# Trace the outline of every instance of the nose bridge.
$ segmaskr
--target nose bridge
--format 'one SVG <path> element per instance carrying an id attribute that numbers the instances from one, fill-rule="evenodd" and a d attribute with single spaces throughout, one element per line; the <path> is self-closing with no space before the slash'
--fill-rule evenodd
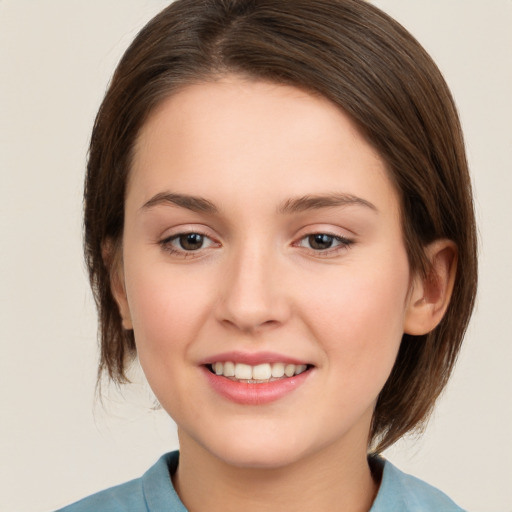
<path id="1" fill-rule="evenodd" d="M 220 312 L 220 320 L 233 325 L 244 331 L 251 331 L 259 329 L 265 326 L 275 325 L 283 322 L 286 316 L 286 309 L 285 299 L 279 286 L 279 258 L 276 250 L 262 239 L 249 236 L 235 246 L 231 252 L 222 293 Z"/>

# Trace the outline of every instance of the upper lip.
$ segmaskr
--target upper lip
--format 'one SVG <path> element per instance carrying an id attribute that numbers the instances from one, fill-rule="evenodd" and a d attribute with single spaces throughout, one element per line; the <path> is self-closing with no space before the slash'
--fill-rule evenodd
<path id="1" fill-rule="evenodd" d="M 228 362 L 241 363 L 253 366 L 266 363 L 280 363 L 300 365 L 307 365 L 312 363 L 297 358 L 282 354 L 271 352 L 257 352 L 253 353 L 237 351 L 230 351 L 217 354 L 208 357 L 199 362 L 202 365 L 209 365 L 218 362 Z"/>

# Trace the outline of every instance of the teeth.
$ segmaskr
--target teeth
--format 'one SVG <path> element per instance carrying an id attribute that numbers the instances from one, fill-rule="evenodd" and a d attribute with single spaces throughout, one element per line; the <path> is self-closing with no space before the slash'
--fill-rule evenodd
<path id="1" fill-rule="evenodd" d="M 261 365 L 254 366 L 252 369 L 252 379 L 257 380 L 266 380 L 270 379 L 272 375 L 271 372 L 271 368 L 270 364 L 259 364 Z"/>
<path id="2" fill-rule="evenodd" d="M 223 371 L 223 375 L 227 377 L 234 377 L 235 375 L 235 367 L 234 363 L 230 362 L 225 362 L 224 364 Z"/>
<path id="3" fill-rule="evenodd" d="M 252 367 L 249 365 L 244 364 L 240 363 L 235 364 L 235 375 L 236 379 L 245 379 L 247 380 L 252 379 Z"/>
<path id="4" fill-rule="evenodd" d="M 287 377 L 291 377 L 294 375 L 295 371 L 295 365 L 291 364 L 287 364 L 284 369 L 284 372 Z"/>
<path id="5" fill-rule="evenodd" d="M 299 374 L 304 372 L 307 368 L 307 365 L 297 365 L 295 371 L 295 375 L 299 375 Z"/>
<path id="6" fill-rule="evenodd" d="M 284 376 L 285 370 L 285 365 L 282 363 L 274 363 L 272 366 L 271 374 L 272 372 L 272 377 L 279 378 Z"/>
<path id="7" fill-rule="evenodd" d="M 299 365 L 280 363 L 266 363 L 253 366 L 241 363 L 228 362 L 216 362 L 211 365 L 212 370 L 216 375 L 234 378 L 238 380 L 257 381 L 268 381 L 272 378 L 276 378 L 290 377 L 300 374 L 307 370 L 307 365 Z"/>

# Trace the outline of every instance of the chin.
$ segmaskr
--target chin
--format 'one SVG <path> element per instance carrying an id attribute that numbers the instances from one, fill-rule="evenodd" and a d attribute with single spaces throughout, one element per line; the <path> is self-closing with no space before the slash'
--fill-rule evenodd
<path id="1" fill-rule="evenodd" d="M 279 429 L 279 432 L 267 433 L 253 431 L 254 436 L 247 432 L 236 435 L 224 435 L 219 439 L 209 443 L 203 443 L 204 447 L 217 458 L 230 466 L 251 469 L 277 469 L 293 464 L 305 456 L 309 445 L 305 439 L 297 439 L 284 429 Z"/>
<path id="2" fill-rule="evenodd" d="M 244 447 L 232 446 L 219 453 L 218 457 L 230 466 L 248 469 L 277 469 L 291 465 L 300 459 L 300 454 L 288 447 L 279 447 L 269 446 L 263 447 L 259 446 L 249 447 Z"/>

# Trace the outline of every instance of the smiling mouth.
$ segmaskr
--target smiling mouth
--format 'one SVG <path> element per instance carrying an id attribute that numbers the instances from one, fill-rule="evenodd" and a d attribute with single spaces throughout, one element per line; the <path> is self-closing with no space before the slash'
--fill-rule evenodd
<path id="1" fill-rule="evenodd" d="M 290 378 L 301 374 L 310 369 L 311 365 L 302 364 L 298 365 L 278 362 L 274 363 L 265 363 L 252 366 L 244 363 L 236 363 L 229 361 L 224 362 L 216 362 L 207 366 L 210 372 L 237 382 L 252 384 L 266 383 Z"/>

